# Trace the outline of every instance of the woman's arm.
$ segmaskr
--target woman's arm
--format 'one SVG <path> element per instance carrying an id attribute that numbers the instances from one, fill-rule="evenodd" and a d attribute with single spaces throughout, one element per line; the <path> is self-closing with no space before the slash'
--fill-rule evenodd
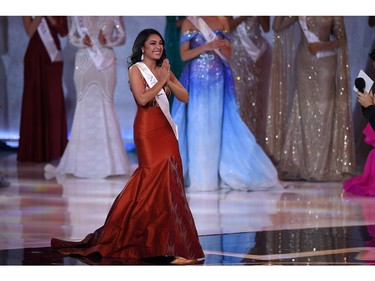
<path id="1" fill-rule="evenodd" d="M 42 16 L 38 16 L 34 18 L 33 18 L 30 16 L 22 16 L 23 23 L 25 30 L 27 34 L 30 38 L 34 35 L 42 19 Z"/>
<path id="2" fill-rule="evenodd" d="M 86 47 L 86 46 L 83 41 L 83 39 L 80 35 L 78 31 L 76 21 L 74 16 L 72 16 L 71 19 L 71 23 L 68 36 L 69 36 L 69 40 L 70 42 L 73 46 L 81 48 Z"/>
<path id="3" fill-rule="evenodd" d="M 167 83 L 168 86 L 178 100 L 182 102 L 187 103 L 189 99 L 189 96 L 187 91 L 182 85 L 172 72 L 170 72 L 170 78 Z"/>
<path id="4" fill-rule="evenodd" d="M 123 45 L 126 43 L 126 31 L 125 24 L 122 17 L 120 16 L 114 18 L 114 28 L 112 36 L 109 41 L 108 38 L 104 38 L 104 34 L 101 30 L 99 36 L 103 36 L 105 41 L 105 43 L 103 44 L 100 38 L 99 37 L 100 42 L 104 45 L 108 47 L 113 47 Z"/>
<path id="5" fill-rule="evenodd" d="M 332 25 L 333 23 L 332 31 L 334 39 L 322 42 L 310 43 L 308 47 L 309 47 L 309 51 L 314 54 L 318 52 L 319 51 L 329 50 L 333 50 L 337 48 L 346 48 L 347 43 L 347 39 L 346 34 L 344 21 L 343 17 L 337 16 L 332 18 L 334 19 L 333 20 Z"/>
<path id="6" fill-rule="evenodd" d="M 184 16 L 178 16 L 177 19 L 176 23 L 176 27 L 177 29 L 181 29 L 182 24 L 184 21 L 186 17 Z"/>
<path id="7" fill-rule="evenodd" d="M 190 41 L 186 41 L 180 45 L 180 50 L 181 58 L 183 61 L 187 61 L 192 59 L 198 56 L 202 53 L 207 50 L 207 46 L 206 45 L 202 45 L 196 48 L 192 49 L 190 49 Z M 185 19 L 181 27 L 181 32 L 183 33 L 185 32 L 194 30 L 194 25 L 187 19 Z"/>
<path id="8" fill-rule="evenodd" d="M 144 79 L 140 71 L 137 66 L 133 66 L 129 69 L 128 74 L 130 85 L 131 90 L 138 104 L 142 106 L 146 105 L 150 101 L 155 98 L 155 97 L 160 91 L 166 83 L 169 78 L 169 72 L 167 70 L 160 68 L 158 72 L 158 81 L 152 88 L 145 87 Z"/>
<path id="9" fill-rule="evenodd" d="M 229 60 L 231 56 L 231 42 L 227 39 L 220 39 L 218 40 L 217 40 L 219 44 L 217 47 L 227 60 Z M 223 25 L 223 30 L 227 32 L 228 32 L 229 35 L 231 29 L 230 28 L 229 22 L 227 17 L 223 16 L 220 16 L 219 19 L 220 20 L 222 25 Z M 224 40 L 222 42 L 218 41 L 220 40 Z"/>

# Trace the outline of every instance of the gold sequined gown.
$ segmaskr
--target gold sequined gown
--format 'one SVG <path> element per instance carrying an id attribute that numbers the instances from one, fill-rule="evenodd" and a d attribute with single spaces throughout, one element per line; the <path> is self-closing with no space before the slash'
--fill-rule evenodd
<path id="1" fill-rule="evenodd" d="M 294 62 L 300 36 L 300 28 L 296 21 L 294 24 L 278 32 L 274 31 L 273 42 L 270 82 L 265 105 L 266 121 L 265 127 L 264 148 L 267 154 L 276 166 L 279 163 L 286 132 L 286 120 L 291 108 L 291 101 L 294 93 L 295 85 L 295 75 Z"/>
<path id="2" fill-rule="evenodd" d="M 343 17 L 336 17 L 317 16 L 306 18 L 307 28 L 317 35 L 321 41 L 337 40 L 339 44 L 335 55 L 319 58 L 308 50 L 308 43 L 304 34 L 302 33 L 300 43 L 297 51 L 295 68 L 296 72 L 296 89 L 294 93 L 290 115 L 288 119 L 285 138 L 278 168 L 280 178 L 286 180 L 333 181 L 343 180 L 347 176 L 354 173 L 354 146 L 353 129 L 351 115 L 351 100 L 348 79 L 348 54 L 346 42 L 346 32 Z M 333 35 L 334 39 L 330 39 Z"/>
<path id="3" fill-rule="evenodd" d="M 268 88 L 272 55 L 272 51 L 267 39 L 263 36 L 260 23 L 258 17 L 254 16 L 249 16 L 241 23 L 246 29 L 246 34 L 249 38 L 260 51 L 259 57 L 255 60 L 250 56 L 240 38 L 241 34 L 238 27 L 232 30 L 232 55 L 230 61 L 230 65 L 233 73 L 236 96 L 239 104 L 240 113 L 241 117 L 248 127 L 253 133 L 258 143 L 262 146 L 264 137 L 265 121 L 265 113 L 266 95 Z"/>

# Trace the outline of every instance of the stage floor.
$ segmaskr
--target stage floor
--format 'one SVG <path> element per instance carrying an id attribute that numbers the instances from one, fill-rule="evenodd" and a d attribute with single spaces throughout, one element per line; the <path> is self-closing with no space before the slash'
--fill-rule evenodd
<path id="1" fill-rule="evenodd" d="M 188 199 L 206 257 L 202 266 L 255 265 L 375 265 L 375 197 L 351 196 L 343 193 L 341 182 L 289 182 L 287 188 L 269 191 L 249 192 L 226 190 L 206 192 L 191 192 L 187 189 Z M 43 170 L 44 164 L 16 163 L 16 152 L 0 152 L 0 169 L 11 185 L 0 189 L 0 265 L 112 265 L 154 265 L 163 264 L 163 260 L 145 261 L 140 262 L 112 260 L 100 261 L 69 256 L 63 256 L 49 247 L 51 237 L 75 240 L 80 240 L 89 233 L 101 226 L 114 199 L 126 183 L 129 177 L 115 177 L 96 180 L 75 178 L 70 176 L 46 179 Z M 131 160 L 136 164 L 136 155 L 131 155 Z"/>

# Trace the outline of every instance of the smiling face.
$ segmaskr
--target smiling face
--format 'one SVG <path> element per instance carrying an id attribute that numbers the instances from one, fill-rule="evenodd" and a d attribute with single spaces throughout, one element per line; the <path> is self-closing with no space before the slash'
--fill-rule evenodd
<path id="1" fill-rule="evenodd" d="M 160 36 L 156 34 L 151 34 L 145 42 L 144 47 L 144 56 L 153 60 L 159 60 L 162 56 L 164 49 L 164 43 Z"/>

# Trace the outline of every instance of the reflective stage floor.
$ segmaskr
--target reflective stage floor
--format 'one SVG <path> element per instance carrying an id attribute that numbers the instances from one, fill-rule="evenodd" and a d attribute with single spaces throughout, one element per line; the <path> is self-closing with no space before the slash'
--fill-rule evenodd
<path id="1" fill-rule="evenodd" d="M 202 266 L 270 265 L 375 265 L 375 197 L 363 197 L 344 194 L 340 182 L 289 182 L 286 188 L 271 191 L 253 192 L 226 190 L 206 192 L 190 192 L 187 188 L 187 195 L 206 257 Z M 166 264 L 164 260 L 142 261 L 130 261 L 83 259 L 70 256 L 63 256 L 49 247 L 51 237 L 73 240 L 79 240 L 103 224 L 106 215 L 115 197 L 122 189 L 129 177 L 117 177 L 95 180 L 74 178 L 70 176 L 58 178 L 46 178 L 43 171 L 44 164 L 16 163 L 16 152 L 4 152 L 0 153 L 0 170 L 10 183 L 10 187 L 0 188 L 0 265 L 66 265 L 125 264 L 151 265 Z M 136 166 L 135 153 L 131 159 Z"/>

